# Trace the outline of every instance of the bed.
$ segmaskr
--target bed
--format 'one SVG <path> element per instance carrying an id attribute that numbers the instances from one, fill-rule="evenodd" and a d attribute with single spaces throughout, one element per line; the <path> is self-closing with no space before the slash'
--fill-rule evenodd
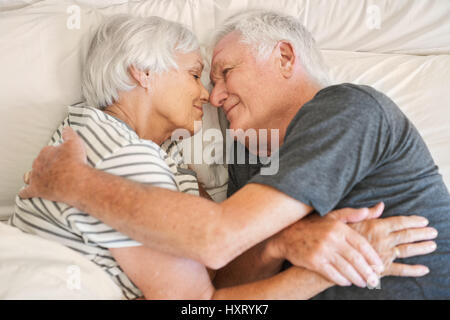
<path id="1" fill-rule="evenodd" d="M 334 83 L 349 82 L 371 85 L 391 97 L 419 130 L 431 152 L 447 186 L 450 185 L 450 2 L 446 0 L 314 0 L 270 0 L 163 0 L 141 1 L 105 0 L 62 1 L 58 0 L 31 1 L 3 0 L 0 4 L 0 104 L 0 145 L 3 153 L 0 159 L 0 238 L 0 299 L 121 299 L 120 291 L 101 269 L 77 253 L 61 245 L 28 235 L 4 223 L 13 212 L 15 195 L 21 187 L 23 173 L 29 170 L 34 157 L 46 143 L 65 116 L 66 106 L 81 101 L 80 78 L 82 63 L 90 36 L 104 17 L 111 14 L 128 12 L 144 16 L 156 15 L 183 23 L 191 28 L 200 40 L 202 51 L 208 61 L 209 52 L 207 46 L 214 28 L 233 12 L 248 8 L 266 8 L 285 12 L 298 17 L 313 34 L 324 55 Z M 226 196 L 227 169 L 223 163 L 212 164 L 200 163 L 194 166 L 199 178 L 215 201 L 222 201 Z M 224 129 L 224 117 L 209 105 L 205 109 L 204 128 Z M 207 65 L 201 80 L 210 88 L 208 76 L 209 70 Z M 222 141 L 204 141 L 203 147 Z"/>

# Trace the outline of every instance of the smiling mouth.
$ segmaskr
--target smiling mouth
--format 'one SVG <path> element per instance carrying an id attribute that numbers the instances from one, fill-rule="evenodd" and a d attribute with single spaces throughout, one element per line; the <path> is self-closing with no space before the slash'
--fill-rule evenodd
<path id="1" fill-rule="evenodd" d="M 200 106 L 201 107 L 197 106 L 195 106 L 193 107 L 201 111 L 202 112 L 203 112 L 203 108 Z"/>
<path id="2" fill-rule="evenodd" d="M 229 112 L 236 107 L 238 103 L 234 105 L 227 110 L 225 111 L 225 115 L 228 116 Z"/>

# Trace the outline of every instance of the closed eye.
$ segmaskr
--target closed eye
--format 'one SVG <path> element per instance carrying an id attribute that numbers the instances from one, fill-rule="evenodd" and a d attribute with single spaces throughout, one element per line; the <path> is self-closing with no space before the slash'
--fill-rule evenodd
<path id="1" fill-rule="evenodd" d="M 229 72 L 229 70 L 230 72 L 232 68 L 227 68 L 222 71 L 224 72 L 222 72 L 224 77 L 226 77 Z"/>

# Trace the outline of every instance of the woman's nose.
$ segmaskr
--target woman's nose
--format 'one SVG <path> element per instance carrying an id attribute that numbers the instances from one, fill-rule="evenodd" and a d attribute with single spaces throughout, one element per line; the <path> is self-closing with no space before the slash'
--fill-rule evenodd
<path id="1" fill-rule="evenodd" d="M 223 105 L 226 100 L 228 96 L 228 93 L 225 87 L 222 83 L 216 83 L 213 88 L 210 95 L 209 100 L 212 105 L 216 107 L 220 107 L 223 106 Z"/>
<path id="2" fill-rule="evenodd" d="M 200 97 L 202 104 L 205 104 L 209 102 L 209 98 L 210 96 L 208 91 L 202 83 L 201 90 L 201 95 Z"/>

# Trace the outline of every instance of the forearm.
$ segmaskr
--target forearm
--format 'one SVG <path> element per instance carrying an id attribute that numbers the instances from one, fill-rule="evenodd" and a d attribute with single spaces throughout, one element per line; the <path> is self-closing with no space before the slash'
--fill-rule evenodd
<path id="1" fill-rule="evenodd" d="M 72 183 L 67 185 L 65 192 L 64 201 L 98 218 L 107 224 L 149 247 L 160 251 L 193 259 L 206 264 L 203 255 L 208 248 L 203 247 L 209 244 L 209 238 L 213 237 L 213 230 L 214 224 L 221 212 L 220 206 L 203 198 L 138 183 L 85 166 L 77 172 L 77 177 L 73 178 Z"/>
<path id="2" fill-rule="evenodd" d="M 292 267 L 270 278 L 247 284 L 223 289 L 216 290 L 211 299 L 224 300 L 230 299 L 235 300 L 261 300 L 268 299 L 272 300 L 281 299 L 287 300 L 292 299 L 308 299 L 335 285 L 314 272 L 302 268 Z"/>
<path id="3" fill-rule="evenodd" d="M 196 260 L 213 269 L 220 268 L 250 248 L 291 224 L 310 212 L 311 208 L 267 186 L 250 184 L 225 201 L 219 204 L 200 197 L 138 183 L 93 169 L 87 166 L 83 166 L 67 180 L 64 201 L 98 218 L 107 224 L 149 247 L 164 252 Z"/>
<path id="4" fill-rule="evenodd" d="M 215 276 L 214 284 L 217 289 L 233 286 L 248 283 L 268 278 L 274 275 L 280 271 L 284 259 L 278 258 L 274 258 L 270 253 L 270 238 L 253 247 L 232 261 L 222 269 L 218 270 Z"/>

